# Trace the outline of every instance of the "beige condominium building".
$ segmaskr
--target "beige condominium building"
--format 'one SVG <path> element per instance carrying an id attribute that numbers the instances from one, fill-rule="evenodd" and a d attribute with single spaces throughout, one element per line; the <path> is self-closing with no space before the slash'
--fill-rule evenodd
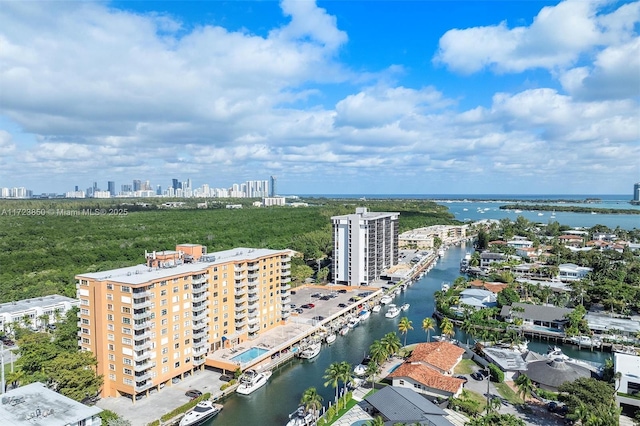
<path id="1" fill-rule="evenodd" d="M 290 250 L 275 250 L 240 248 L 208 254 L 205 246 L 192 244 L 177 245 L 176 250 L 145 253 L 146 264 L 77 276 L 77 295 L 80 300 L 79 330 L 81 350 L 94 352 L 98 361 L 98 373 L 104 376 L 103 397 L 124 395 L 131 397 L 163 386 L 172 380 L 213 361 L 206 356 L 219 349 L 251 339 L 287 321 L 290 303 Z"/>

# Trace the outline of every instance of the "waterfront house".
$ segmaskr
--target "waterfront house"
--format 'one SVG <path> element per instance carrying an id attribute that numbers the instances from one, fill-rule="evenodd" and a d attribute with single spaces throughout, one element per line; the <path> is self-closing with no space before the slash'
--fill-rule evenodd
<path id="1" fill-rule="evenodd" d="M 533 242 L 529 240 L 524 237 L 518 236 L 514 236 L 511 240 L 507 241 L 507 245 L 509 246 L 517 249 L 522 248 L 532 248 L 533 246 Z"/>
<path id="2" fill-rule="evenodd" d="M 483 352 L 486 359 L 500 368 L 505 373 L 505 380 L 513 380 L 521 373 L 527 371 L 527 364 L 520 352 L 514 350 L 495 347 L 484 347 Z"/>
<path id="3" fill-rule="evenodd" d="M 608 314 L 600 313 L 588 313 L 584 316 L 589 328 L 594 334 L 601 335 L 606 339 L 607 336 L 610 336 L 612 340 L 622 340 L 629 343 L 639 340 L 635 338 L 640 332 L 640 322 L 637 317 L 635 318 L 622 318 L 612 317 Z"/>
<path id="4" fill-rule="evenodd" d="M 562 281 L 576 281 L 586 277 L 591 271 L 592 273 L 592 268 L 579 266 L 571 263 L 565 264 L 560 264 L 558 278 Z"/>
<path id="5" fill-rule="evenodd" d="M 584 241 L 582 237 L 577 235 L 566 234 L 558 237 L 558 239 L 559 243 L 567 247 L 579 247 L 583 245 Z"/>
<path id="6" fill-rule="evenodd" d="M 632 413 L 640 408 L 640 357 L 634 355 L 619 353 L 614 353 L 614 373 L 620 373 L 620 378 L 616 380 L 615 387 L 618 391 L 616 398 L 617 404 Z"/>
<path id="7" fill-rule="evenodd" d="M 503 306 L 500 315 L 506 322 L 512 322 L 516 318 L 520 318 L 524 321 L 522 327 L 524 330 L 557 333 L 563 332 L 564 326 L 567 321 L 565 316 L 573 311 L 573 309 L 551 306 L 547 306 L 519 303 L 515 303 L 511 306 L 507 305 Z M 524 311 L 515 310 L 512 308 L 520 308 Z"/>
<path id="8" fill-rule="evenodd" d="M 387 386 L 366 397 L 362 405 L 363 409 L 374 417 L 379 415 L 385 420 L 385 424 L 419 424 L 443 426 L 454 426 L 447 418 L 448 416 L 446 412 L 436 405 L 411 389 L 392 386 Z"/>
<path id="9" fill-rule="evenodd" d="M 480 258 L 480 268 L 484 270 L 489 268 L 492 263 L 498 263 L 506 261 L 506 256 L 500 253 L 494 253 L 486 251 L 481 253 Z"/>
<path id="10" fill-rule="evenodd" d="M 473 287 L 484 289 L 496 294 L 502 291 L 503 289 L 508 287 L 508 284 L 497 282 L 488 282 L 477 279 L 472 281 L 468 282 L 469 285 Z"/>
<path id="11" fill-rule="evenodd" d="M 474 310 L 493 307 L 497 305 L 497 299 L 496 294 L 491 291 L 480 289 L 467 289 L 462 291 L 459 297 L 459 306 L 467 306 L 473 308 Z"/>
<path id="12" fill-rule="evenodd" d="M 541 388 L 547 390 L 554 392 L 558 391 L 559 386 L 566 382 L 571 382 L 581 378 L 587 378 L 592 377 L 592 373 L 590 369 L 584 366 L 573 363 L 560 358 L 545 359 L 528 363 L 526 372 L 527 376 Z"/>
<path id="13" fill-rule="evenodd" d="M 443 341 L 439 342 L 421 343 L 416 346 L 408 360 L 402 364 L 388 376 L 394 386 L 410 388 L 427 395 L 442 397 L 456 396 L 460 394 L 464 381 L 452 377 L 454 367 L 460 362 L 465 350 L 449 342 Z"/>

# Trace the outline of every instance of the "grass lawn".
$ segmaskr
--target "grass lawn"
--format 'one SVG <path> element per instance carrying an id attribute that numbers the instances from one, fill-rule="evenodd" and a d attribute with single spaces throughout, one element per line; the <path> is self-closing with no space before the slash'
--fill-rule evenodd
<path id="1" fill-rule="evenodd" d="M 510 403 L 515 405 L 523 403 L 522 399 L 518 396 L 514 390 L 505 383 L 494 383 L 495 386 L 499 394 Z"/>
<path id="2" fill-rule="evenodd" d="M 347 403 L 346 408 L 341 408 L 337 415 L 333 418 L 331 422 L 325 422 L 324 418 L 320 419 L 317 424 L 320 426 L 327 426 L 331 425 L 341 418 L 343 415 L 358 403 L 359 402 L 354 399 L 350 399 Z M 343 401 L 341 401 L 341 404 L 343 404 Z"/>
<path id="3" fill-rule="evenodd" d="M 462 359 L 456 366 L 454 370 L 455 374 L 470 374 L 476 369 L 477 365 L 475 362 L 470 359 Z"/>

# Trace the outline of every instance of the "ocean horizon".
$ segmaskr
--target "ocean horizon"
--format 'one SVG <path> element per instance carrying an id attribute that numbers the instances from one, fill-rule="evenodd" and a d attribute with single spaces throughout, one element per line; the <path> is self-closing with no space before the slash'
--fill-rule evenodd
<path id="1" fill-rule="evenodd" d="M 627 202 L 632 201 L 633 197 L 628 194 L 358 194 L 290 194 L 289 196 L 296 195 L 300 197 L 311 198 L 334 198 L 357 199 L 363 198 L 378 199 L 391 199 L 395 198 L 410 199 L 461 200 L 469 199 L 470 200 L 573 200 L 600 199 L 604 201 L 622 201 Z"/>

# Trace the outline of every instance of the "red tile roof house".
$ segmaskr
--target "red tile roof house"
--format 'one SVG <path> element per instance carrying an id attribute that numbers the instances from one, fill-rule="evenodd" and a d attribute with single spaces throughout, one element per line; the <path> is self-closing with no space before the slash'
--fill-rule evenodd
<path id="1" fill-rule="evenodd" d="M 558 237 L 558 242 L 566 246 L 577 247 L 579 247 L 583 245 L 584 241 L 582 237 L 575 235 L 563 235 Z"/>
<path id="2" fill-rule="evenodd" d="M 448 342 L 432 342 L 418 344 L 409 359 L 393 371 L 388 377 L 392 382 L 392 386 L 410 388 L 417 392 L 432 396 L 447 398 L 451 396 L 459 396 L 462 390 L 465 381 L 452 377 L 454 367 L 460 362 L 465 351 L 461 348 Z"/>

